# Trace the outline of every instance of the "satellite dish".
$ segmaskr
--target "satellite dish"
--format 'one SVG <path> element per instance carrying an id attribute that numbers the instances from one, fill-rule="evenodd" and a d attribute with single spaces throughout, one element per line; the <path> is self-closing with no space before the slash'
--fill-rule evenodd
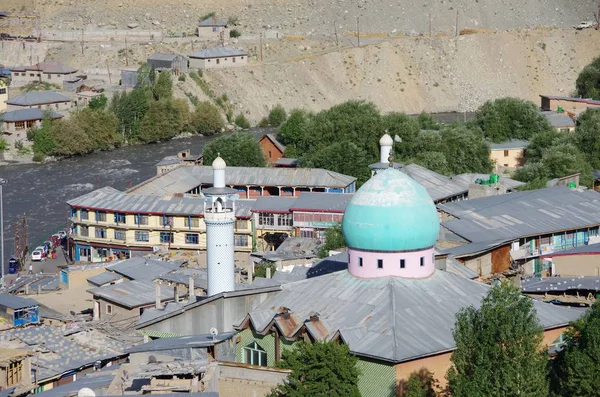
<path id="1" fill-rule="evenodd" d="M 80 397 L 96 397 L 96 395 L 94 391 L 92 389 L 88 388 L 83 388 L 79 390 L 77 396 Z"/>
<path id="2" fill-rule="evenodd" d="M 213 340 L 215 339 L 218 334 L 218 330 L 216 328 L 212 327 L 209 332 L 213 336 Z"/>

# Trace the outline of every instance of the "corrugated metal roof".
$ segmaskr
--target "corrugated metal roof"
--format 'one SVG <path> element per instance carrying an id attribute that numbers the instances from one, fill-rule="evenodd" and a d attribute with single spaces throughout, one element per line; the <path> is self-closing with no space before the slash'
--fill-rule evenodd
<path id="1" fill-rule="evenodd" d="M 302 192 L 298 198 L 295 201 L 291 207 L 291 211 L 298 211 L 305 210 L 331 212 L 344 212 L 347 205 L 354 195 L 352 194 L 337 193 L 339 194 L 312 192 Z"/>
<path id="2" fill-rule="evenodd" d="M 443 271 L 437 271 L 427 279 L 409 279 L 394 277 L 371 279 L 354 278 L 347 270 L 316 278 L 282 285 L 282 291 L 264 302 L 253 311 L 247 317 L 258 332 L 262 332 L 278 315 L 279 308 L 288 308 L 294 317 L 308 323 L 311 315 L 318 314 L 318 318 L 328 329 L 320 331 L 326 341 L 338 332 L 354 354 L 397 363 L 456 349 L 452 332 L 455 327 L 455 317 L 458 311 L 469 306 L 479 307 L 482 299 L 488 294 L 489 286 Z M 580 316 L 581 312 L 533 301 L 539 322 L 546 330 L 566 325 Z"/>
<path id="3" fill-rule="evenodd" d="M 583 98 L 567 97 L 563 96 L 541 95 L 539 97 L 546 98 L 553 100 L 561 100 L 574 102 L 578 102 L 590 104 L 595 105 L 600 105 L 600 101 L 591 99 L 591 98 L 587 99 Z"/>
<path id="4" fill-rule="evenodd" d="M 510 241 L 499 240 L 501 241 L 489 241 L 472 243 L 459 246 L 444 250 L 441 253 L 447 254 L 458 258 L 462 257 L 475 255 L 481 253 L 486 252 L 503 245 L 508 244 Z"/>
<path id="5" fill-rule="evenodd" d="M 87 281 L 92 284 L 98 286 L 103 286 L 112 282 L 114 282 L 123 278 L 122 276 L 116 273 L 108 271 L 104 272 L 88 278 Z"/>
<path id="6" fill-rule="evenodd" d="M 49 61 L 41 62 L 33 65 L 15 68 L 10 69 L 12 70 L 19 71 L 23 70 L 36 71 L 41 71 L 42 73 L 65 74 L 69 74 L 77 71 L 77 70 L 66 65 L 57 62 Z"/>
<path id="7" fill-rule="evenodd" d="M 535 277 L 522 280 L 521 285 L 522 292 L 527 293 L 542 294 L 548 292 L 588 291 L 592 291 L 596 292 L 600 290 L 600 277 L 590 276 L 582 276 L 578 277 L 553 277 L 545 278 Z"/>
<path id="8" fill-rule="evenodd" d="M 254 212 L 289 212 L 292 205 L 296 200 L 296 197 L 269 196 L 262 196 L 257 198 L 255 203 L 251 211 Z"/>
<path id="9" fill-rule="evenodd" d="M 79 208 L 86 208 L 137 214 L 142 213 L 153 214 L 176 215 L 202 216 L 204 209 L 204 203 L 202 198 L 198 196 L 194 197 L 176 197 L 172 196 L 164 197 L 157 195 L 135 194 L 122 192 L 110 187 L 105 187 L 67 201 L 67 204 Z M 236 216 L 239 218 L 249 218 L 251 214 L 250 211 L 256 200 L 241 199 L 236 201 Z"/>
<path id="10" fill-rule="evenodd" d="M 7 112 L 0 115 L 0 120 L 7 122 L 27 121 L 40 120 L 44 119 L 45 113 L 42 109 L 32 108 L 30 109 L 21 109 Z M 61 113 L 52 112 L 48 115 L 52 119 L 56 119 L 64 117 Z"/>
<path id="11" fill-rule="evenodd" d="M 0 306 L 10 308 L 16 310 L 35 306 L 39 306 L 38 302 L 34 300 L 29 298 L 25 298 L 9 294 L 0 294 Z"/>
<path id="12" fill-rule="evenodd" d="M 277 160 L 273 163 L 275 166 L 290 167 L 295 166 L 299 163 L 298 159 L 292 158 L 288 158 L 282 157 Z"/>
<path id="13" fill-rule="evenodd" d="M 181 264 L 167 261 L 161 261 L 148 258 L 138 257 L 133 257 L 110 266 L 107 270 L 120 274 L 132 280 L 152 280 L 159 276 L 180 268 Z"/>
<path id="14" fill-rule="evenodd" d="M 424 187 L 434 202 L 435 202 L 463 195 L 468 192 L 468 188 L 461 184 L 443 175 L 416 164 L 410 164 L 403 167 L 401 171 L 409 176 Z"/>
<path id="15" fill-rule="evenodd" d="M 99 287 L 88 290 L 88 292 L 103 299 L 110 301 L 129 308 L 134 308 L 154 303 L 156 299 L 155 290 L 155 284 L 147 280 L 133 280 L 116 284 Z M 174 299 L 174 293 L 173 288 L 161 288 L 161 301 Z"/>
<path id="16" fill-rule="evenodd" d="M 600 243 L 585 245 L 570 249 L 557 252 L 543 256 L 548 257 L 565 256 L 576 255 L 583 255 L 588 254 L 592 255 L 596 254 L 600 254 Z"/>
<path id="17" fill-rule="evenodd" d="M 228 25 L 227 21 L 222 19 L 219 19 L 212 17 L 204 20 L 199 23 L 199 26 L 204 27 L 215 27 L 213 26 L 219 27 L 223 27 Z"/>
<path id="18" fill-rule="evenodd" d="M 552 111 L 542 111 L 541 114 L 544 115 L 551 125 L 555 128 L 575 128 L 575 122 L 567 114 L 563 113 L 559 113 Z"/>
<path id="19" fill-rule="evenodd" d="M 247 56 L 247 53 L 244 51 L 235 49 L 228 47 L 215 47 L 199 51 L 189 55 L 189 58 L 205 59 L 210 58 L 216 58 L 234 56 Z"/>
<path id="20" fill-rule="evenodd" d="M 523 140 L 514 139 L 512 140 L 511 140 L 499 143 L 490 143 L 490 150 L 504 150 L 521 149 L 525 149 L 529 145 L 529 141 Z"/>
<path id="21" fill-rule="evenodd" d="M 103 395 L 103 393 L 98 393 L 98 389 L 106 389 L 114 379 L 117 371 L 103 371 L 99 372 L 95 372 L 87 374 L 83 376 L 78 376 L 76 381 L 70 383 L 55 387 L 54 388 L 40 393 L 35 393 L 43 397 L 66 397 L 77 396 L 77 393 L 83 388 L 88 388 L 96 392 L 96 395 Z"/>
<path id="22" fill-rule="evenodd" d="M 244 186 L 248 185 L 269 187 L 274 186 L 280 186 L 344 188 L 353 183 L 357 178 L 322 169 L 300 168 L 247 167 L 227 167 L 225 171 L 225 181 L 226 185 Z M 211 166 L 188 166 L 180 167 L 150 179 L 130 189 L 129 193 L 156 195 L 162 196 L 167 194 L 186 193 L 196 188 L 201 184 L 213 184 L 213 171 Z"/>
<path id="23" fill-rule="evenodd" d="M 57 92 L 53 91 L 30 91 L 26 92 L 6 101 L 7 104 L 17 106 L 34 106 L 48 104 L 70 102 L 69 98 Z"/>
<path id="24" fill-rule="evenodd" d="M 437 205 L 439 209 L 452 215 L 458 219 L 442 223 L 442 226 L 471 242 L 483 242 L 499 240 L 513 240 L 528 236 L 539 235 L 600 225 L 600 195 L 595 191 L 575 189 L 560 186 L 549 188 L 521 192 Z"/>
<path id="25" fill-rule="evenodd" d="M 450 257 L 446 259 L 446 271 L 457 275 L 463 277 L 470 279 L 477 279 L 480 275 L 463 264 Z"/>
<path id="26" fill-rule="evenodd" d="M 178 56 L 177 54 L 173 54 L 161 53 L 157 52 L 146 58 L 149 60 L 169 61 L 174 61 Z"/>
<path id="27" fill-rule="evenodd" d="M 489 180 L 491 174 L 469 173 L 465 173 L 463 174 L 455 175 L 450 178 L 458 183 L 463 184 L 468 190 L 469 184 L 474 183 L 478 179 L 485 180 Z M 504 183 L 508 189 L 513 190 L 516 188 L 526 184 L 523 182 L 519 181 L 509 178 L 504 177 L 500 177 L 500 182 Z"/>
<path id="28" fill-rule="evenodd" d="M 232 338 L 237 332 L 234 331 L 219 333 L 215 338 L 210 334 L 204 334 L 189 336 L 163 338 L 157 339 L 131 348 L 125 351 L 128 353 L 147 352 L 167 350 L 185 349 L 194 348 L 203 348 L 210 347 Z"/>

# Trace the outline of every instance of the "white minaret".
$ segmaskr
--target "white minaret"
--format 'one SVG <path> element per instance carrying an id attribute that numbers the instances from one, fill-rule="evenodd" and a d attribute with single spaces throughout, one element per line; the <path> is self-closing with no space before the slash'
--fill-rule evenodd
<path id="1" fill-rule="evenodd" d="M 393 145 L 393 140 L 390 135 L 386 133 L 381 138 L 379 142 L 380 144 L 380 163 L 389 163 L 389 158 Z"/>
<path id="2" fill-rule="evenodd" d="M 226 162 L 219 156 L 212 162 L 213 172 L 213 187 L 202 191 L 205 197 L 204 206 L 204 218 L 206 226 L 206 249 L 208 280 L 208 297 L 223 292 L 235 290 L 234 240 L 235 208 L 235 201 L 238 197 L 237 190 L 225 187 L 225 176 Z"/>

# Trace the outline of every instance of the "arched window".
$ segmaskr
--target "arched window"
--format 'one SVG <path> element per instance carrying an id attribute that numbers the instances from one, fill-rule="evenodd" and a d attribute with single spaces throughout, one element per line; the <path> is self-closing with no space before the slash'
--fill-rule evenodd
<path id="1" fill-rule="evenodd" d="M 244 362 L 248 364 L 260 366 L 267 366 L 267 355 L 266 351 L 255 342 L 250 343 L 252 344 L 247 345 L 244 349 Z"/>

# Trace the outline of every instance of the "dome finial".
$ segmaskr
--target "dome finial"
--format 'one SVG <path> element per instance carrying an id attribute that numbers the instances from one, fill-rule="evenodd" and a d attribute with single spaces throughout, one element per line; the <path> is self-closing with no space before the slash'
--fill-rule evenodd
<path id="1" fill-rule="evenodd" d="M 391 150 L 389 154 L 388 160 L 389 162 L 389 168 L 393 168 L 394 167 L 393 160 L 393 150 Z"/>

